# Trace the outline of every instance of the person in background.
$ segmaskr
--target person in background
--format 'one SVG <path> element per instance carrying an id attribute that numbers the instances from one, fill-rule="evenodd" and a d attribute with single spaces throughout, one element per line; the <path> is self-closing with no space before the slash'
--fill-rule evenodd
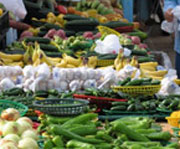
<path id="1" fill-rule="evenodd" d="M 173 22 L 173 19 L 174 17 L 172 12 L 173 8 L 174 8 L 179 5 L 180 5 L 180 0 L 164 0 L 164 11 L 165 19 L 169 22 Z M 175 67 L 177 71 L 178 78 L 180 78 L 180 31 L 176 31 L 175 34 L 175 42 L 174 49 L 176 53 L 175 63 Z"/>

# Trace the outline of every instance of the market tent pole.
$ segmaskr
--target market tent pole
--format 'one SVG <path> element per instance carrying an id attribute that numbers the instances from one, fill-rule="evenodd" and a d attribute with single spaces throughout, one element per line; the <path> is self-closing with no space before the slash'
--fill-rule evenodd
<path id="1" fill-rule="evenodd" d="M 123 7 L 124 16 L 129 22 L 133 22 L 133 8 L 134 0 L 121 0 Z"/>

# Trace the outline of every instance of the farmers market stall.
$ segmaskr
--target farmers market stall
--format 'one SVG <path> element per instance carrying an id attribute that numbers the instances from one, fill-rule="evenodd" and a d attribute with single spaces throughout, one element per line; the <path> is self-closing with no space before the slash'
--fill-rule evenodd
<path id="1" fill-rule="evenodd" d="M 34 149 L 38 148 L 51 149 L 67 148 L 71 149 L 75 148 L 100 149 L 130 149 L 134 148 L 143 149 L 147 148 L 154 149 L 159 148 L 176 149 L 180 148 L 178 143 L 180 128 L 179 130 L 180 90 L 180 81 L 177 77 L 176 72 L 172 67 L 168 55 L 162 52 L 154 52 L 143 42 L 147 37 L 147 33 L 140 31 L 138 22 L 129 22 L 123 16 L 122 12 L 123 8 L 121 4 L 112 5 L 109 1 L 93 0 L 82 0 L 67 6 L 58 1 L 44 0 L 23 0 L 27 10 L 29 12 L 23 24 L 19 22 L 10 21 L 10 26 L 18 29 L 21 33 L 18 40 L 5 47 L 1 47 L 0 56 L 0 109 L 1 113 L 0 126 L 0 146 L 12 149 Z M 171 129 L 166 130 L 162 129 L 162 122 Z M 8 12 L 4 10 L 2 16 Z"/>

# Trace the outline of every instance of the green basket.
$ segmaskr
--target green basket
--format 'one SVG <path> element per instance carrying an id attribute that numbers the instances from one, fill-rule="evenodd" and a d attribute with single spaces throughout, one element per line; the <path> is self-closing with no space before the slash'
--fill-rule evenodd
<path id="1" fill-rule="evenodd" d="M 27 113 L 28 109 L 28 107 L 23 104 L 11 101 L 7 100 L 0 100 L 0 113 L 4 110 L 9 108 L 13 108 L 18 110 L 19 111 L 21 116 L 23 116 Z"/>
<path id="2" fill-rule="evenodd" d="M 78 115 L 82 113 L 87 109 L 89 102 L 87 100 L 77 99 L 46 99 L 44 100 L 38 100 L 34 102 L 34 108 L 46 114 L 60 116 L 69 116 Z"/>

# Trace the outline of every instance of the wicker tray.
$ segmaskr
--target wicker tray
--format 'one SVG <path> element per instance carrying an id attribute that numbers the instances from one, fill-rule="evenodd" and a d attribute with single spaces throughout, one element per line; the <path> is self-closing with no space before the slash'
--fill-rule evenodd
<path id="1" fill-rule="evenodd" d="M 159 85 L 149 85 L 145 86 L 112 86 L 112 89 L 116 92 L 120 91 L 127 94 L 134 95 L 142 95 L 140 94 L 147 95 L 153 95 L 159 91 L 161 86 Z"/>
<path id="2" fill-rule="evenodd" d="M 76 99 L 46 99 L 44 100 L 40 100 L 34 101 L 33 106 L 34 104 L 34 108 L 46 114 L 61 116 L 66 116 L 77 115 L 83 113 L 87 108 L 89 102 L 85 100 L 80 99 L 74 100 Z"/>

